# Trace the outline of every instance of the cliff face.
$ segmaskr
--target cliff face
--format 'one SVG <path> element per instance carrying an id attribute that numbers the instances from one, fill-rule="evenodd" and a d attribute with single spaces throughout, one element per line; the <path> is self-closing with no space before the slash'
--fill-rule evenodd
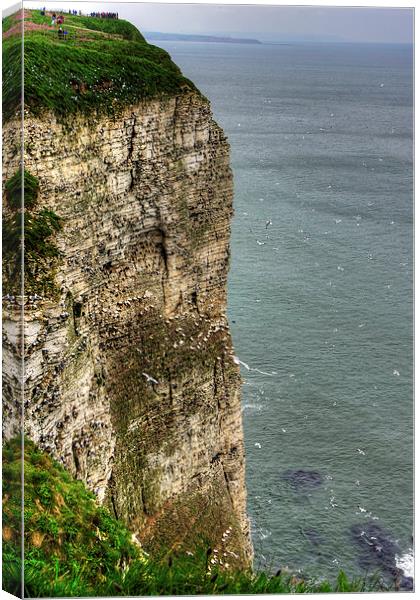
<path id="1" fill-rule="evenodd" d="M 213 120 L 208 102 L 193 90 L 162 100 L 145 100 L 124 109 L 118 117 L 72 116 L 70 128 L 49 113 L 40 118 L 28 114 L 24 124 L 25 168 L 39 181 L 39 204 L 60 216 L 63 228 L 54 238 L 60 254 L 54 268 L 55 296 L 25 296 L 25 433 L 88 485 L 134 532 L 147 548 L 171 547 L 203 538 L 216 545 L 228 528 L 233 561 L 244 565 L 251 557 L 245 493 L 243 443 L 240 404 L 240 376 L 235 362 L 226 314 L 226 283 L 229 261 L 229 228 L 232 211 L 232 179 L 229 163 L 229 146 L 222 131 Z M 4 308 L 5 437 L 11 437 L 17 431 L 16 410 L 18 405 L 19 339 L 19 306 L 14 299 Z M 17 171 L 19 156 L 10 148 L 19 124 L 12 120 L 4 126 L 4 178 L 8 179 Z"/>

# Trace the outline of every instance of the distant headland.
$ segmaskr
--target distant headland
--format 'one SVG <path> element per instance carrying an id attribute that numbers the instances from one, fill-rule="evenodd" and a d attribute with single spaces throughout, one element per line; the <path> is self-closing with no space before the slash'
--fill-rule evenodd
<path id="1" fill-rule="evenodd" d="M 183 34 L 156 32 L 143 32 L 147 40 L 166 41 L 176 41 L 199 42 L 224 43 L 241 44 L 263 44 L 260 40 L 249 38 L 241 38 L 223 37 L 207 35 Z"/>

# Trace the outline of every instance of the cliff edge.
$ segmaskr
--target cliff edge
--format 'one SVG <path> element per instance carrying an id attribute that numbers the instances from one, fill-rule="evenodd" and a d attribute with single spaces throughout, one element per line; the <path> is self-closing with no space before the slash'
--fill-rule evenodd
<path id="1" fill-rule="evenodd" d="M 6 120 L 3 129 L 3 201 L 5 241 L 3 280 L 4 435 L 7 440 L 19 432 L 22 329 L 19 324 L 24 306 L 24 372 L 25 434 L 80 479 L 131 529 L 145 548 L 157 553 L 168 548 L 188 548 L 200 538 L 211 544 L 227 538 L 237 565 L 249 564 L 252 554 L 246 508 L 244 453 L 240 403 L 240 381 L 226 315 L 226 289 L 233 190 L 227 138 L 212 117 L 209 102 L 184 78 L 165 52 L 147 44 L 135 28 L 125 22 L 64 15 L 68 38 L 63 40 L 38 11 L 25 11 L 25 68 L 24 171 L 22 176 L 19 137 L 19 87 L 7 93 Z M 25 295 L 20 294 L 13 255 L 19 239 L 19 180 L 25 181 Z M 19 39 L 20 19 L 15 16 L 6 34 L 5 51 L 12 52 Z M 13 68 L 5 85 L 14 86 Z"/>

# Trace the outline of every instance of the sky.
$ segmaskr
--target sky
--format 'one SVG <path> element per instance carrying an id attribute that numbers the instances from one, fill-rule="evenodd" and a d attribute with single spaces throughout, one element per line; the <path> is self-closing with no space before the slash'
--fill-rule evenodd
<path id="1" fill-rule="evenodd" d="M 333 41 L 346 42 L 413 43 L 413 10 L 409 8 L 386 8 L 326 6 L 283 6 L 200 4 L 177 4 L 106 2 L 76 2 L 61 0 L 41 2 L 23 2 L 29 8 L 38 8 L 42 5 L 53 8 L 74 8 L 86 13 L 96 10 L 106 10 L 119 13 L 120 17 L 130 20 L 142 31 L 153 31 L 177 33 L 228 35 L 239 37 L 256 37 L 263 41 Z"/>

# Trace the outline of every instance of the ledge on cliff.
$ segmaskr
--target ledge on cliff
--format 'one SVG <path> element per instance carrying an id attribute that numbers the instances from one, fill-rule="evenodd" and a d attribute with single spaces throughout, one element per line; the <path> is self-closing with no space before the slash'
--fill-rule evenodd
<path id="1" fill-rule="evenodd" d="M 63 468 L 48 455 L 42 452 L 30 440 L 24 440 L 25 506 L 25 597 L 117 596 L 224 594 L 328 592 L 333 591 L 367 591 L 379 588 L 371 582 L 362 581 L 350 583 L 341 572 L 335 586 L 327 582 L 316 583 L 287 574 L 279 574 L 273 577 L 264 573 L 254 574 L 250 571 L 234 572 L 229 569 L 222 548 L 209 548 L 204 539 L 202 549 L 171 548 L 160 561 L 145 554 L 130 538 L 128 530 L 103 507 L 97 506 L 94 495 L 87 491 L 82 482 L 74 480 Z M 6 443 L 3 449 L 3 588 L 19 596 L 21 569 L 20 555 L 21 503 L 21 440 L 16 438 Z"/>
<path id="2" fill-rule="evenodd" d="M 184 89 L 195 89 L 194 84 L 184 77 L 167 52 L 146 42 L 144 38 L 132 24 L 123 20 L 104 19 L 64 14 L 65 21 L 63 27 L 67 33 L 64 40 L 58 37 L 58 25 L 51 26 L 51 15 L 43 16 L 39 10 L 25 10 L 3 19 L 3 119 L 10 119 L 20 109 L 21 89 L 21 51 L 22 15 L 24 34 L 24 106 L 35 115 L 50 109 L 60 118 L 73 113 L 98 111 L 112 113 L 141 99 L 166 95 L 173 95 Z"/>

